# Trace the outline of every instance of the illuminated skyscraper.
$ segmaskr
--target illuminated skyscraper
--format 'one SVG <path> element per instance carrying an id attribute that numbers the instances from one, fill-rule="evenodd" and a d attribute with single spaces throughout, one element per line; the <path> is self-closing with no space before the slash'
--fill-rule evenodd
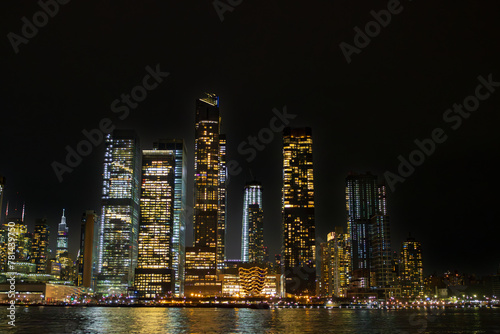
<path id="1" fill-rule="evenodd" d="M 256 204 L 257 208 L 253 207 L 252 211 L 254 219 L 253 223 L 258 224 L 256 220 L 258 218 L 256 210 L 261 212 L 262 217 L 262 187 L 260 183 L 255 181 L 246 184 L 244 190 L 243 216 L 242 225 L 242 231 L 241 258 L 242 262 L 252 262 L 250 259 L 250 254 L 249 245 L 250 237 L 249 232 L 251 227 L 250 222 L 250 213 L 251 215 L 250 206 Z M 255 233 L 256 229 L 253 230 Z M 263 247 L 263 244 L 260 246 Z"/>
<path id="2" fill-rule="evenodd" d="M 160 150 L 144 150 L 142 162 L 142 181 L 140 205 L 141 215 L 139 227 L 138 256 L 138 265 L 135 271 L 135 288 L 138 298 L 154 299 L 160 297 L 172 296 L 175 291 L 174 285 L 175 277 L 173 266 L 174 203 L 175 197 L 175 159 L 174 152 L 170 150 Z"/>
<path id="3" fill-rule="evenodd" d="M 198 270 L 186 264 L 186 280 L 185 285 L 186 291 L 192 288 L 205 294 L 203 287 L 207 286 L 206 293 L 213 294 L 212 286 L 220 286 L 216 284 L 217 270 L 223 268 L 225 259 L 225 211 L 226 195 L 225 184 L 227 173 L 225 163 L 225 137 L 220 135 L 219 97 L 213 94 L 206 94 L 206 97 L 196 100 L 195 133 L 195 173 L 194 212 L 194 247 L 186 249 L 186 256 L 196 260 L 191 263 L 199 263 L 198 259 L 209 258 L 206 253 L 213 252 L 216 259 L 215 263 L 209 261 L 203 266 L 203 272 L 198 271 L 189 273 L 189 270 Z M 197 251 L 203 252 L 204 256 L 196 256 Z M 213 268 L 207 265 L 216 264 Z"/>
<path id="4" fill-rule="evenodd" d="M 283 193 L 282 204 L 283 226 L 283 246 L 282 251 L 286 280 L 286 292 L 290 294 L 304 294 L 315 295 L 316 286 L 315 281 L 316 277 L 315 216 L 313 166 L 312 143 L 312 130 L 308 128 L 301 128 L 295 129 L 285 128 L 283 136 Z M 302 283 L 297 284 L 297 276 L 304 278 L 298 280 Z"/>
<path id="5" fill-rule="evenodd" d="M 264 246 L 263 223 L 263 211 L 261 207 L 257 204 L 253 204 L 248 207 L 249 214 L 248 218 L 249 226 L 248 238 L 249 258 L 249 262 L 263 264 L 266 253 L 266 249 Z"/>
<path id="6" fill-rule="evenodd" d="M 219 160 L 220 158 L 219 167 L 219 187 L 218 191 L 219 197 L 218 224 L 217 222 L 217 269 L 220 270 L 224 269 L 226 257 L 225 253 L 226 219 L 227 193 L 226 183 L 227 177 L 226 152 L 226 148 L 227 142 L 225 134 L 220 134 L 219 137 Z"/>
<path id="7" fill-rule="evenodd" d="M 378 197 L 377 200 L 378 207 L 377 211 L 371 220 L 370 232 L 371 244 L 371 273 L 375 274 L 371 280 L 373 285 L 378 288 L 387 288 L 393 286 L 395 278 L 393 270 L 393 258 L 391 250 L 389 216 L 387 215 L 386 200 L 386 187 L 380 184 L 377 188 Z"/>
<path id="8" fill-rule="evenodd" d="M 402 242 L 401 258 L 400 256 L 401 289 L 402 295 L 406 297 L 418 297 L 423 296 L 423 287 L 424 283 L 423 278 L 423 272 L 422 255 L 421 244 L 413 238 L 409 237 L 406 242 Z"/>
<path id="9" fill-rule="evenodd" d="M 344 233 L 342 228 L 337 227 L 334 232 L 329 233 L 327 237 L 327 241 L 330 258 L 330 276 L 329 295 L 337 297 L 347 297 L 347 291 L 350 281 L 351 252 L 350 251 L 350 235 Z"/>
<path id="10" fill-rule="evenodd" d="M 65 210 L 63 208 L 63 215 L 62 215 L 60 224 L 58 226 L 57 246 L 56 251 L 56 258 L 59 262 L 61 256 L 67 255 L 68 251 L 68 228 L 66 224 Z"/>
<path id="11" fill-rule="evenodd" d="M 361 175 L 351 174 L 346 179 L 346 195 L 347 223 L 348 233 L 351 237 L 352 267 L 353 284 L 358 288 L 370 288 L 370 231 L 371 219 L 376 214 L 377 206 L 377 177 L 370 174 Z"/>
<path id="12" fill-rule="evenodd" d="M 351 173 L 346 179 L 346 201 L 348 234 L 351 238 L 352 283 L 354 288 L 385 288 L 390 286 L 394 280 L 392 269 L 392 257 L 390 239 L 389 216 L 387 215 L 385 186 L 377 184 L 377 176 L 369 173 L 365 174 L 359 174 Z"/>
<path id="13" fill-rule="evenodd" d="M 46 219 L 38 219 L 36 222 L 33 236 L 32 249 L 32 263 L 36 263 L 36 272 L 43 275 L 46 271 L 46 267 L 48 259 L 49 245 L 49 227 Z"/>
<path id="14" fill-rule="evenodd" d="M 80 249 L 77 264 L 77 286 L 80 286 L 94 289 L 95 275 L 95 271 L 97 266 L 98 244 L 97 239 L 98 241 L 99 222 L 98 215 L 93 211 L 89 210 L 82 214 L 81 226 Z"/>
<path id="15" fill-rule="evenodd" d="M 185 245 L 186 211 L 186 193 L 187 173 L 186 148 L 183 139 L 173 139 L 169 140 L 160 140 L 154 144 L 154 148 L 160 150 L 172 150 L 175 159 L 174 176 L 175 181 L 174 198 L 174 222 L 172 244 L 172 253 L 173 255 L 172 264 L 175 274 L 175 295 L 179 297 L 184 295 L 184 281 Z"/>
<path id="16" fill-rule="evenodd" d="M 116 130 L 111 134 L 107 136 L 105 146 L 101 223 L 100 226 L 98 268 L 99 272 L 96 289 L 98 293 L 107 294 L 126 294 L 129 287 L 133 286 L 133 277 L 137 262 L 137 250 L 139 210 L 140 176 L 140 153 L 139 140 L 135 132 L 130 130 Z"/>

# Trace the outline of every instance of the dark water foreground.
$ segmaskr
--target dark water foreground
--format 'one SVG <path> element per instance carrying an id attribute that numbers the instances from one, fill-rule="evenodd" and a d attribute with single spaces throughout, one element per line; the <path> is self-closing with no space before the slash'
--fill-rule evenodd
<path id="1" fill-rule="evenodd" d="M 392 310 L 383 310 L 311 309 L 263 309 L 169 308 L 106 308 L 90 307 L 86 308 L 62 307 L 18 307 L 16 311 L 16 327 L 8 326 L 7 308 L 3 305 L 0 309 L 0 333 L 34 333 L 38 334 L 53 333 L 252 333 L 402 333 L 500 333 L 500 309 Z"/>

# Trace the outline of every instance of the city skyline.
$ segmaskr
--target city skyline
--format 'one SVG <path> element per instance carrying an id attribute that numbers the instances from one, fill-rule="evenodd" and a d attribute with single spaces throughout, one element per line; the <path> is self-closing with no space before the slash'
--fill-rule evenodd
<path id="1" fill-rule="evenodd" d="M 443 270 L 441 271 L 449 270 L 449 269 L 453 270 L 453 268 L 447 267 L 443 267 Z M 318 239 L 321 240 L 325 240 L 325 237 L 321 235 L 322 236 L 318 236 Z M 24 209 L 25 211 L 25 207 L 24 207 L 26 203 L 24 201 L 23 204 L 23 214 L 25 214 Z M 4 208 L 5 210 L 5 207 L 9 201 L 8 202 L 8 197 L 7 200 L 4 200 L 5 203 Z M 74 257 L 76 256 L 76 252 L 75 251 L 74 253 L 69 253 Z M 52 227 L 53 233 L 57 233 L 57 228 L 54 230 Z M 229 256 L 226 258 L 235 258 L 238 256 Z M 73 242 L 72 248 L 77 250 L 76 245 L 75 247 Z M 53 243 L 55 238 L 51 238 L 51 243 Z M 415 233 L 415 231 L 407 231 L 406 233 L 410 232 Z M 29 222 L 25 223 L 29 226 L 30 224 Z M 381 179 L 376 177 L 377 180 L 380 181 L 380 180 Z M 429 273 L 431 273 L 427 270 L 424 272 Z M 334 230 L 336 226 L 333 226 L 333 229 L 331 230 Z M 189 237 L 189 233 L 187 233 L 188 239 Z M 73 236 L 73 238 L 75 238 L 74 234 L 72 234 Z M 154 143 L 154 145 L 157 145 L 157 143 Z M 55 250 L 58 247 L 54 247 Z M 250 180 L 251 178 L 249 177 L 248 179 Z M 342 225 L 337 225 L 337 226 L 341 226 Z M 425 246 L 424 244 L 424 248 L 425 250 Z M 274 254 L 278 254 L 280 253 L 276 253 Z M 267 246 L 266 242 L 265 245 Z M 8 188 L 9 187 L 5 188 L 8 189 Z M 66 218 L 65 216 L 64 219 Z M 241 245 L 243 244 L 242 242 Z M 350 171 L 349 173 L 351 173 Z M 5 180 L 5 178 L 3 179 Z M 5 181 L 3 182 L 5 183 Z M 5 214 L 4 215 L 5 217 Z M 56 225 L 57 227 L 57 224 Z M 418 231 L 417 232 L 418 234 Z M 271 246 L 272 248 L 272 245 Z M 486 275 L 486 272 L 485 273 Z"/>

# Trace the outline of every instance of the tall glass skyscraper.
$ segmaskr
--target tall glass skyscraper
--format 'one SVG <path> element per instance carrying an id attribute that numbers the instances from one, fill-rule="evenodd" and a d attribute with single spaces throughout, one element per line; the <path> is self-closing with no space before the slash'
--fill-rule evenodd
<path id="1" fill-rule="evenodd" d="M 192 293 L 196 292 L 205 295 L 216 295 L 221 286 L 217 282 L 217 270 L 224 268 L 225 256 L 225 235 L 226 217 L 225 212 L 226 194 L 225 185 L 227 174 L 225 163 L 225 151 L 226 141 L 225 137 L 220 135 L 219 97 L 213 94 L 207 94 L 196 102 L 195 131 L 195 167 L 194 216 L 194 246 L 186 249 L 186 259 L 194 259 L 186 262 L 186 279 L 185 284 L 186 292 Z M 214 253 L 215 261 L 210 260 L 205 263 L 201 272 L 199 268 L 201 259 L 211 259 L 210 253 Z"/>
<path id="2" fill-rule="evenodd" d="M 241 258 L 242 262 L 249 262 L 249 232 L 250 224 L 249 226 L 250 218 L 250 205 L 257 205 L 262 211 L 262 188 L 261 183 L 254 181 L 246 184 L 244 190 L 243 216 L 242 225 L 242 235 L 241 254 Z M 256 209 L 254 207 L 253 211 Z"/>
<path id="3" fill-rule="evenodd" d="M 99 240 L 100 249 L 98 261 L 98 275 L 96 289 L 98 293 L 109 295 L 127 294 L 128 288 L 133 286 L 133 277 L 137 262 L 137 249 L 139 213 L 140 179 L 141 160 L 139 140 L 135 132 L 130 130 L 116 130 L 107 136 L 105 146 L 101 224 Z"/>
<path id="4" fill-rule="evenodd" d="M 308 128 L 299 128 L 295 129 L 285 128 L 283 135 L 283 196 L 282 200 L 283 234 L 282 261 L 286 277 L 286 292 L 292 294 L 304 294 L 315 295 L 316 283 L 315 215 L 313 165 L 312 144 L 312 130 Z M 302 277 L 300 285 L 296 282 L 298 277 Z"/>
<path id="5" fill-rule="evenodd" d="M 66 222 L 65 211 L 63 208 L 63 213 L 61 219 L 61 221 L 58 226 L 57 246 L 56 251 L 56 258 L 59 262 L 60 257 L 64 254 L 68 252 L 68 228 Z"/>
<path id="6" fill-rule="evenodd" d="M 184 295 L 184 278 L 185 248 L 186 211 L 186 195 L 187 173 L 187 155 L 185 145 L 183 139 L 165 139 L 154 143 L 154 148 L 158 150 L 168 150 L 172 151 L 174 158 L 174 181 L 175 185 L 174 194 L 174 222 L 172 242 L 172 266 L 175 272 L 175 296 L 180 297 Z"/>
<path id="7" fill-rule="evenodd" d="M 142 160 L 142 180 L 140 206 L 141 210 L 141 215 L 139 227 L 138 256 L 138 265 L 135 271 L 135 288 L 138 298 L 153 299 L 160 297 L 168 297 L 173 296 L 175 289 L 175 278 L 173 266 L 174 213 L 175 191 L 175 159 L 174 152 L 170 150 L 144 150 Z"/>
<path id="8" fill-rule="evenodd" d="M 391 265 L 392 257 L 390 241 L 389 218 L 387 214 L 385 186 L 377 184 L 377 176 L 369 173 L 365 174 L 359 174 L 351 173 L 346 179 L 346 201 L 348 233 L 351 237 L 352 285 L 356 288 L 386 288 L 393 282 Z"/>

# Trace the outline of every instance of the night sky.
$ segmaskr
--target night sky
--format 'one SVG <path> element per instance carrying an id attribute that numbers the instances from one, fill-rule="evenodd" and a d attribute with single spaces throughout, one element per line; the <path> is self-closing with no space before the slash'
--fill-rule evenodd
<path id="1" fill-rule="evenodd" d="M 64 162 L 67 144 L 74 148 L 84 137 L 81 131 L 97 128 L 101 119 L 109 117 L 117 128 L 134 128 L 140 135 L 143 148 L 150 148 L 157 138 L 185 138 L 188 150 L 189 181 L 188 203 L 192 205 L 195 100 L 206 91 L 220 95 L 222 130 L 228 138 L 228 160 L 236 160 L 244 169 L 239 175 L 232 176 L 228 190 L 227 258 L 239 258 L 244 183 L 255 177 L 264 187 L 265 240 L 272 256 L 280 251 L 281 211 L 281 138 L 279 134 L 249 163 L 237 150 L 239 144 L 268 126 L 275 108 L 296 115 L 289 125 L 313 128 L 317 240 L 326 240 L 326 234 L 338 226 L 345 226 L 345 178 L 349 171 L 370 172 L 382 176 L 386 170 L 397 174 L 399 154 L 407 157 L 416 147 L 413 140 L 429 138 L 434 128 L 442 128 L 449 138 L 388 196 L 393 248 L 397 251 L 409 232 L 423 243 L 424 274 L 454 270 L 483 275 L 495 273 L 499 264 L 498 237 L 498 161 L 500 87 L 455 131 L 442 119 L 445 111 L 475 92 L 479 74 L 500 83 L 498 10 L 493 1 L 401 1 L 402 10 L 348 64 L 339 46 L 342 41 L 354 45 L 355 30 L 373 19 L 369 11 L 386 9 L 389 1 L 306 1 L 243 1 L 220 20 L 211 1 L 72 1 L 59 7 L 59 12 L 15 53 L 7 35 L 11 32 L 21 35 L 22 17 L 31 18 L 41 7 L 34 1 L 2 1 L 0 27 L 2 34 L 0 109 L 0 174 L 7 178 L 5 202 L 19 191 L 26 202 L 26 221 L 32 230 L 36 218 L 47 217 L 52 227 L 52 244 L 63 207 L 67 210 L 71 252 L 76 255 L 79 243 L 81 214 L 89 208 L 100 212 L 100 190 L 104 144 L 94 148 L 81 164 L 59 182 L 51 166 L 53 161 Z M 141 83 L 147 66 L 156 67 L 171 74 L 122 120 L 111 109 L 111 102 Z M 191 243 L 192 221 L 188 222 L 187 245 Z"/>

